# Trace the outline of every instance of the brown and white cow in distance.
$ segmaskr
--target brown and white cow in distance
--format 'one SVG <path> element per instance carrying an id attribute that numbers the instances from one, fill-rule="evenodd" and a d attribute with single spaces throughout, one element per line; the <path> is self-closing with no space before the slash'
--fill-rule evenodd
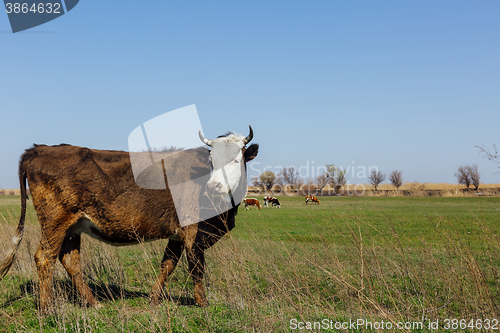
<path id="1" fill-rule="evenodd" d="M 309 202 L 314 203 L 312 204 L 317 203 L 319 206 L 320 202 L 317 198 L 318 197 L 312 196 L 306 196 L 305 199 L 305 204 L 307 204 Z"/>
<path id="2" fill-rule="evenodd" d="M 249 210 L 248 206 L 251 206 L 256 207 L 260 210 L 261 210 L 261 206 L 258 200 L 259 199 L 253 198 L 245 198 L 243 201 L 246 210 Z"/>
<path id="3" fill-rule="evenodd" d="M 97 150 L 63 144 L 56 146 L 35 145 L 22 155 L 19 165 L 19 173 L 21 189 L 21 216 L 11 250 L 0 264 L 0 280 L 8 272 L 23 236 L 26 211 L 26 180 L 29 185 L 33 202 L 41 227 L 41 240 L 35 256 L 40 285 L 40 303 L 42 312 L 49 312 L 53 309 L 51 289 L 55 262 L 58 258 L 71 278 L 84 304 L 94 307 L 100 306 L 83 278 L 80 260 L 80 243 L 82 232 L 112 245 L 124 245 L 158 239 L 169 239 L 160 268 L 160 273 L 151 292 L 151 300 L 154 305 L 160 302 L 166 280 L 175 268 L 184 250 L 186 252 L 190 274 L 193 280 L 195 301 L 200 307 L 208 304 L 202 283 L 205 263 L 204 252 L 235 226 L 235 218 L 239 203 L 207 220 L 181 227 L 169 189 L 157 190 L 141 188 L 135 182 L 128 152 Z M 210 173 L 210 180 L 205 184 L 193 183 L 190 190 L 200 194 L 200 202 L 192 202 L 204 206 L 203 195 L 206 190 L 218 193 L 222 197 L 230 196 L 230 190 L 243 186 L 246 194 L 246 184 L 237 184 L 241 176 L 246 177 L 245 163 L 255 158 L 258 152 L 258 144 L 247 146 L 253 136 L 252 127 L 247 137 L 234 134 L 229 134 L 209 141 L 200 134 L 200 139 L 212 149 L 202 147 L 187 151 L 184 156 L 188 158 L 190 165 L 183 165 L 183 161 L 176 161 L 180 173 Z M 218 178 L 215 170 L 226 165 L 226 177 L 229 187 Z M 225 150 L 230 145 L 239 147 L 240 151 L 227 155 Z"/>
<path id="4" fill-rule="evenodd" d="M 271 203 L 272 205 L 272 207 L 281 208 L 281 205 L 279 201 L 276 197 L 265 196 L 264 199 L 264 205 L 267 209 L 269 207 L 268 204 Z"/>

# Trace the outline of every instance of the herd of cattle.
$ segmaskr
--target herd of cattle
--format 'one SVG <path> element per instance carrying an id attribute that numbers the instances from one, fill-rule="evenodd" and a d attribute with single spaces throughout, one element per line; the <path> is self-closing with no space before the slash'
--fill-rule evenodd
<path id="1" fill-rule="evenodd" d="M 266 196 L 263 198 L 264 202 L 262 206 L 269 208 L 269 203 L 271 203 L 271 207 L 281 208 L 281 205 L 279 201 L 279 200 L 275 197 Z M 255 207 L 259 209 L 262 209 L 258 199 L 254 198 L 245 198 L 243 201 L 246 210 L 249 210 L 249 206 L 251 206 Z M 305 204 L 308 204 L 308 202 L 319 204 L 320 204 L 320 202 L 317 198 L 316 196 L 306 196 L 305 199 Z"/>
<path id="2" fill-rule="evenodd" d="M 282 208 L 281 207 L 281 205 L 279 201 L 276 197 L 265 196 L 263 200 L 264 200 L 263 206 L 264 206 L 269 209 L 269 203 L 271 203 L 272 207 Z M 245 198 L 243 201 L 244 205 L 247 210 L 249 210 L 249 206 L 257 207 L 258 209 L 262 209 L 258 199 L 254 198 Z"/>

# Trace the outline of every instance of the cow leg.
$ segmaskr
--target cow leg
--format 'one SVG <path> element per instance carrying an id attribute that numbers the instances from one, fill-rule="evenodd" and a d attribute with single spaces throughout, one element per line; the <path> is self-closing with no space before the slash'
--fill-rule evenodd
<path id="1" fill-rule="evenodd" d="M 40 309 L 42 313 L 49 313 L 53 312 L 52 283 L 54 265 L 62 242 L 55 239 L 51 244 L 42 233 L 42 238 L 35 254 L 35 262 L 36 262 L 39 280 L 40 304 Z"/>
<path id="2" fill-rule="evenodd" d="M 187 251 L 186 250 L 189 267 L 190 274 L 192 278 L 194 285 L 195 301 L 199 306 L 204 307 L 208 306 L 209 304 L 205 294 L 202 282 L 204 273 L 205 264 L 204 251 L 195 246 L 191 250 Z"/>
<path id="3" fill-rule="evenodd" d="M 59 255 L 59 259 L 62 264 L 71 278 L 73 283 L 75 286 L 78 293 L 81 297 L 84 304 L 91 307 L 100 308 L 102 306 L 95 298 L 87 284 L 84 282 L 81 268 L 80 255 L 81 235 L 69 235 L 64 240 L 61 251 Z"/>
<path id="4" fill-rule="evenodd" d="M 160 299 L 163 293 L 163 289 L 166 281 L 168 277 L 174 270 L 182 254 L 184 247 L 183 243 L 175 241 L 169 240 L 168 244 L 165 250 L 160 269 L 160 273 L 154 286 L 151 293 L 151 302 L 154 306 L 160 303 Z"/>

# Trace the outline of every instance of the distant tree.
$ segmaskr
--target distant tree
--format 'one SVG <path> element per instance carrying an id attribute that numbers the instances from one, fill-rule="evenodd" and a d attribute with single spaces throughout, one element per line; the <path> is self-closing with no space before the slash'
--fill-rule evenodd
<path id="1" fill-rule="evenodd" d="M 378 187 L 378 185 L 386 179 L 386 175 L 383 173 L 377 170 L 371 170 L 370 174 L 368 176 L 368 180 L 369 180 L 371 185 L 374 186 L 375 191 L 377 191 Z"/>
<path id="2" fill-rule="evenodd" d="M 347 183 L 347 179 L 346 177 L 347 173 L 346 170 L 339 168 L 337 168 L 337 172 L 335 176 L 335 185 L 338 186 L 342 187 L 343 186 Z"/>
<path id="3" fill-rule="evenodd" d="M 328 183 L 329 184 L 333 186 L 335 190 L 335 192 L 340 191 L 338 190 L 347 183 L 347 177 L 346 179 L 347 172 L 343 169 L 338 167 L 333 164 L 326 164 L 326 170 L 324 174 L 325 178 L 325 179 Z"/>
<path id="4" fill-rule="evenodd" d="M 304 182 L 304 180 L 299 188 L 302 195 L 317 195 L 318 189 L 319 191 L 318 184 L 312 179 L 307 179 L 307 182 Z"/>
<path id="5" fill-rule="evenodd" d="M 395 171 L 392 171 L 389 177 L 389 180 L 393 186 L 394 185 L 398 190 L 401 185 L 402 187 L 403 180 L 402 176 L 402 172 L 398 170 L 393 170 Z"/>
<path id="6" fill-rule="evenodd" d="M 469 172 L 472 185 L 474 185 L 475 190 L 478 190 L 479 184 L 480 186 L 480 175 L 478 171 L 478 167 L 477 164 L 473 164 L 472 166 L 469 166 Z"/>
<path id="7" fill-rule="evenodd" d="M 457 179 L 458 183 L 464 185 L 469 189 L 470 185 L 474 185 L 475 190 L 477 190 L 480 184 L 480 175 L 478 171 L 478 168 L 476 164 L 472 164 L 474 165 L 467 165 L 458 167 L 457 172 L 454 174 Z"/>
<path id="8" fill-rule="evenodd" d="M 331 184 L 335 184 L 335 176 L 338 170 L 338 168 L 333 164 L 326 164 L 326 169 L 325 174 L 327 178 Z"/>
<path id="9" fill-rule="evenodd" d="M 296 179 L 295 184 L 290 184 L 293 185 L 291 190 L 296 189 L 297 196 L 298 195 L 300 195 L 300 189 L 304 186 L 305 182 L 303 178 L 300 177 Z"/>
<path id="10" fill-rule="evenodd" d="M 285 185 L 288 184 L 292 184 L 292 185 L 296 183 L 298 177 L 298 173 L 295 168 L 296 167 L 284 167 L 278 172 L 277 176 L 280 182 Z"/>
<path id="11" fill-rule="evenodd" d="M 270 192 L 277 179 L 275 174 L 271 171 L 264 171 L 263 173 L 259 175 L 257 180 L 256 183 L 258 184 L 266 190 Z"/>
<path id="12" fill-rule="evenodd" d="M 456 173 L 454 174 L 457 179 L 458 183 L 462 185 L 466 185 L 467 189 L 470 187 L 471 182 L 468 166 L 459 166 Z"/>
<path id="13" fill-rule="evenodd" d="M 260 178 L 258 177 L 252 177 L 251 180 L 251 186 L 261 189 L 264 189 L 264 187 L 262 183 L 260 182 Z"/>
<path id="14" fill-rule="evenodd" d="M 322 195 L 324 187 L 328 185 L 330 182 L 330 180 L 326 172 L 325 172 L 316 177 L 316 182 L 320 189 L 319 190 L 321 193 Z"/>
<path id="15" fill-rule="evenodd" d="M 297 184 L 299 177 L 299 175 L 294 166 L 291 167 L 285 167 L 280 170 L 277 174 L 277 183 L 279 183 L 282 185 L 287 186 L 287 185 L 291 186 L 292 190 L 299 184 Z"/>

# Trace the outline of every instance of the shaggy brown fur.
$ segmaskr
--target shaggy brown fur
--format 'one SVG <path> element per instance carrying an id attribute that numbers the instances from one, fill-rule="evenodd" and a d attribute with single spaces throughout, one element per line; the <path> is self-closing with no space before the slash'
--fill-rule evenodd
<path id="1" fill-rule="evenodd" d="M 234 227 L 238 206 L 227 210 L 219 206 L 225 212 L 205 221 L 181 227 L 168 186 L 162 190 L 151 190 L 138 187 L 134 180 L 128 152 L 95 150 L 63 144 L 58 146 L 36 145 L 22 155 L 19 167 L 22 211 L 12 250 L 0 265 L 0 279 L 6 274 L 11 266 L 23 234 L 26 209 L 26 180 L 29 185 L 34 205 L 41 227 L 41 240 L 35 256 L 40 284 L 40 302 L 42 311 L 46 312 L 52 309 L 51 288 L 54 264 L 58 257 L 70 276 L 84 303 L 94 307 L 100 306 L 83 279 L 80 262 L 80 236 L 82 232 L 114 245 L 125 245 L 148 240 L 170 238 L 161 265 L 160 274 L 152 290 L 151 299 L 153 304 L 159 303 L 167 277 L 174 270 L 182 252 L 186 251 L 190 271 L 194 284 L 196 303 L 201 306 L 208 305 L 202 283 L 204 271 L 204 250 L 216 243 L 225 233 Z M 189 173 L 209 172 L 208 150 L 203 147 L 185 152 L 190 164 L 184 165 L 178 160 L 173 162 L 179 171 Z M 200 201 L 187 203 L 202 209 L 215 209 L 202 200 L 203 184 L 193 184 L 189 191 L 199 194 Z M 252 145 L 243 150 L 245 162 L 254 158 L 258 151 L 258 145 Z M 89 227 L 84 228 L 84 222 L 90 219 L 93 223 Z M 198 161 L 195 166 L 191 161 Z"/>

